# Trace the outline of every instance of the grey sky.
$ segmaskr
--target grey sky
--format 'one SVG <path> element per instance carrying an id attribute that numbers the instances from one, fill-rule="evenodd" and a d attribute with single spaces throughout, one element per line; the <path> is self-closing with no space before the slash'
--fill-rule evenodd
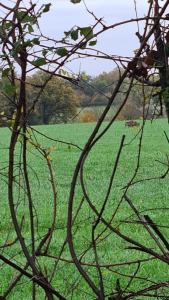
<path id="1" fill-rule="evenodd" d="M 83 1 L 79 4 L 73 5 L 69 0 L 52 0 L 52 10 L 42 18 L 41 25 L 44 33 L 57 39 L 63 36 L 63 32 L 69 29 L 75 25 L 80 26 L 85 26 L 94 24 L 94 19 L 86 12 Z M 137 23 L 119 27 L 118 29 L 109 32 L 99 37 L 97 45 L 95 47 L 109 54 L 114 54 L 118 55 L 131 56 L 133 55 L 133 50 L 139 46 L 138 39 L 135 35 L 137 28 Z M 105 22 L 110 25 L 117 22 L 135 17 L 134 0 L 84 0 L 89 9 L 94 12 L 97 17 L 103 17 Z M 78 72 L 79 68 L 92 75 L 95 75 L 104 71 L 111 71 L 114 67 L 113 63 L 107 61 L 93 60 L 89 59 L 74 62 L 69 66 L 73 71 Z M 139 16 L 144 16 L 148 7 L 147 0 L 137 0 L 138 10 Z M 47 3 L 51 0 L 39 0 L 39 3 Z"/>

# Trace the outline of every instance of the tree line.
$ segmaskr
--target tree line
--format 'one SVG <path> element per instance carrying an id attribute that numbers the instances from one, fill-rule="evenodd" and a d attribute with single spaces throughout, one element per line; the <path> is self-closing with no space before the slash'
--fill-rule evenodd
<path id="1" fill-rule="evenodd" d="M 61 78 L 54 76 L 49 79 L 49 75 L 43 71 L 39 71 L 28 77 L 27 92 L 26 90 L 27 98 L 27 109 L 33 106 L 33 110 L 28 119 L 29 124 L 33 125 L 44 124 L 66 123 L 73 121 L 79 121 L 80 119 L 78 111 L 86 107 L 88 108 L 88 112 L 90 112 L 90 108 L 95 107 L 104 107 L 108 102 L 110 96 L 119 78 L 119 71 L 116 69 L 110 72 L 105 72 L 93 77 L 84 72 L 80 75 L 78 79 L 74 80 L 70 77 L 70 82 Z M 14 91 L 11 89 L 10 78 L 1 76 L 0 85 L 0 125 L 3 126 L 9 125 L 17 108 L 15 103 L 11 100 Z M 142 113 L 143 96 L 141 84 L 135 83 L 133 86 L 127 103 L 120 115 L 118 119 L 130 119 L 134 118 L 136 119 L 140 117 Z M 128 79 L 126 79 L 113 104 L 114 110 L 123 101 L 123 97 L 128 87 Z M 47 79 L 49 81 L 43 90 L 42 88 Z M 17 79 L 19 83 L 15 86 L 20 85 L 16 75 L 16 83 Z M 150 88 L 145 91 L 150 93 Z M 17 87 L 15 92 L 17 93 Z M 39 93 L 42 90 L 39 97 Z"/>

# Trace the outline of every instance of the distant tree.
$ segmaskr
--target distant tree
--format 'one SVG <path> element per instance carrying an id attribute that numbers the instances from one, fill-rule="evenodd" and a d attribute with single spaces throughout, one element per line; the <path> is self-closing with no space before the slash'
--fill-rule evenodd
<path id="1" fill-rule="evenodd" d="M 70 85 L 63 80 L 57 77 L 52 77 L 47 84 L 41 95 L 35 108 L 33 113 L 29 116 L 29 122 L 35 124 L 41 124 L 58 123 L 62 122 L 67 123 L 76 113 L 77 108 L 78 104 L 78 98 L 76 93 Z M 43 72 L 39 71 L 33 75 L 29 79 L 30 83 L 34 83 L 34 86 L 28 86 L 28 100 L 29 106 L 33 105 L 33 104 L 37 97 L 39 92 L 39 88 L 35 86 L 43 86 L 47 79 L 48 75 L 42 71 Z"/>
<path id="2" fill-rule="evenodd" d="M 119 71 L 116 67 L 113 71 L 109 72 L 104 72 L 95 77 L 91 77 L 84 73 L 83 74 L 83 80 L 80 85 L 80 89 L 75 87 L 80 96 L 80 102 L 82 107 L 91 106 L 103 106 L 107 105 L 109 97 L 111 96 L 112 92 L 116 85 L 119 79 Z M 125 119 L 136 118 L 140 117 L 143 103 L 142 86 L 135 80 L 128 98 L 128 102 L 119 118 Z M 118 93 L 115 98 L 113 105 L 115 107 L 120 105 L 123 101 L 123 97 L 128 87 L 130 81 L 127 76 L 121 87 Z M 147 96 L 152 90 L 148 87 L 143 87 Z M 122 75 L 124 71 L 121 69 L 120 71 Z"/>

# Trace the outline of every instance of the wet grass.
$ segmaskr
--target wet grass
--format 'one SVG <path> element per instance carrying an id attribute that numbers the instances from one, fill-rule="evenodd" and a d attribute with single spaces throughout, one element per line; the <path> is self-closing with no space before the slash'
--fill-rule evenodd
<path id="1" fill-rule="evenodd" d="M 85 183 L 92 202 L 97 208 L 101 208 L 107 189 L 123 133 L 125 137 L 125 146 L 122 152 L 107 206 L 104 214 L 105 218 L 110 219 L 121 199 L 124 188 L 132 176 L 138 161 L 138 155 L 139 135 L 133 140 L 139 128 L 126 128 L 123 122 L 117 122 L 95 146 L 88 157 L 85 166 Z M 162 179 L 144 180 L 151 177 L 161 177 L 167 169 L 167 156 L 169 152 L 169 145 L 164 134 L 164 129 L 169 136 L 169 127 L 166 120 L 157 120 L 152 123 L 148 121 L 145 127 L 140 160 L 140 167 L 135 181 L 140 181 L 129 189 L 128 193 L 137 209 L 150 216 L 160 227 L 165 236 L 169 238 L 168 222 L 169 208 L 169 193 L 168 176 Z M 71 181 L 74 169 L 80 154 L 80 149 L 57 142 L 51 141 L 41 136 L 36 134 L 39 144 L 44 148 L 55 147 L 50 154 L 57 185 L 57 219 L 56 228 L 49 253 L 57 257 L 66 235 L 66 228 L 69 193 Z M 37 239 L 46 233 L 51 224 L 53 205 L 53 199 L 47 166 L 45 162 L 35 149 L 28 145 L 28 163 L 32 194 L 35 210 L 38 215 L 38 230 L 36 234 Z M 6 240 L 9 245 L 16 237 L 11 221 L 8 205 L 7 184 L 8 149 L 10 133 L 8 129 L 1 128 L 0 133 L 1 138 L 0 143 L 0 193 L 1 197 L 0 206 L 1 217 L 0 224 L 1 231 L 0 242 L 2 246 Z M 136 260 L 149 257 L 147 254 L 129 249 L 129 244 L 107 231 L 99 237 L 98 250 L 100 263 L 105 264 Z M 91 293 L 73 265 L 65 262 L 60 262 L 57 273 L 52 283 L 67 299 L 95 299 Z M 160 253 L 158 247 L 150 238 L 148 233 L 138 224 L 132 223 L 137 219 L 128 204 L 123 201 L 113 220 L 112 225 L 123 233 Z M 95 124 L 75 124 L 40 126 L 34 128 L 54 139 L 63 140 L 77 145 L 82 148 L 93 129 Z M 74 229 L 74 242 L 77 255 L 80 256 L 91 243 L 91 228 L 95 217 L 85 202 L 77 219 Z M 106 289 L 108 293 L 114 289 L 117 278 L 120 278 L 120 283 L 123 289 L 130 280 L 130 276 L 134 273 L 138 265 L 112 267 L 111 271 L 105 268 L 102 269 Z M 168 264 L 155 260 L 141 264 L 137 274 L 138 277 L 147 278 L 153 283 L 168 280 L 169 272 Z M 8 299 L 31 299 L 31 283 L 24 277 L 10 295 Z M 15 190 L 15 201 L 18 205 L 18 219 L 21 220 L 22 215 L 28 216 L 28 204 L 23 191 L 19 193 L 16 185 Z M 0 264 L 0 289 L 2 295 L 13 276 L 11 268 Z M 15 255 L 14 259 L 23 267 L 25 260 L 21 254 L 16 254 L 21 250 L 18 242 L 2 250 L 4 255 L 9 258 Z M 79 181 L 76 187 L 74 206 L 74 214 L 83 196 Z M 134 290 L 144 288 L 147 284 L 144 279 L 134 279 L 129 289 Z M 25 218 L 23 232 L 27 245 L 31 243 L 29 223 Z M 43 269 L 54 267 L 54 260 L 41 257 L 37 259 L 43 263 Z M 92 263 L 94 259 L 94 252 L 90 248 L 83 261 Z M 97 270 L 84 267 L 97 284 Z M 67 259 L 71 259 L 67 245 L 62 256 Z M 44 299 L 44 294 L 37 288 L 38 299 Z M 97 230 L 97 234 L 101 233 L 104 228 L 101 224 Z M 71 298 L 73 287 L 78 286 Z M 160 294 L 164 295 L 165 291 L 160 290 Z M 148 295 L 144 299 L 152 299 Z M 15 158 L 17 164 L 19 157 Z M 16 177 L 18 171 L 16 165 Z M 19 144 L 18 149 L 17 155 L 19 155 Z"/>

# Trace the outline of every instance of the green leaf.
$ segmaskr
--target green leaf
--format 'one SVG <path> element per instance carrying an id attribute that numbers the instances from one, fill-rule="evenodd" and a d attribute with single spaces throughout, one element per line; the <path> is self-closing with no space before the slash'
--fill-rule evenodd
<path id="1" fill-rule="evenodd" d="M 32 47 L 34 45 L 39 45 L 40 43 L 40 42 L 38 38 L 35 38 L 31 40 L 29 38 L 25 43 L 24 41 L 24 46 L 27 47 Z"/>
<path id="2" fill-rule="evenodd" d="M 74 4 L 80 3 L 82 1 L 80 0 L 72 0 L 70 1 Z"/>
<path id="3" fill-rule="evenodd" d="M 35 16 L 29 15 L 25 12 L 27 11 L 20 11 L 16 13 L 16 15 L 18 19 L 21 23 L 35 23 L 36 19 Z"/>
<path id="4" fill-rule="evenodd" d="M 48 51 L 45 49 L 42 50 L 42 55 L 45 56 L 47 55 Z"/>
<path id="5" fill-rule="evenodd" d="M 80 28 L 80 34 L 87 38 L 92 38 L 93 36 L 93 31 L 91 26 L 87 26 L 89 27 L 84 27 Z"/>
<path id="6" fill-rule="evenodd" d="M 32 41 L 28 39 L 28 40 L 24 42 L 24 47 L 31 47 L 32 45 Z"/>
<path id="7" fill-rule="evenodd" d="M 51 3 L 47 3 L 49 4 L 44 5 L 43 13 L 45 13 L 49 11 L 50 9 Z"/>
<path id="8" fill-rule="evenodd" d="M 16 55 L 19 54 L 22 49 L 23 46 L 21 41 L 19 39 L 14 45 L 12 52 L 11 50 L 11 55 L 14 57 L 18 56 Z"/>
<path id="9" fill-rule="evenodd" d="M 32 26 L 29 24 L 28 25 L 28 29 L 29 33 L 32 33 L 34 31 Z"/>
<path id="10" fill-rule="evenodd" d="M 41 66 L 45 64 L 46 64 L 46 62 L 45 58 L 39 58 L 31 63 L 33 64 L 33 65 L 37 67 Z"/>
<path id="11" fill-rule="evenodd" d="M 2 78 L 3 78 L 7 77 L 11 69 L 9 68 L 7 68 L 3 70 L 2 73 Z"/>
<path id="12" fill-rule="evenodd" d="M 78 33 L 79 29 L 75 29 L 77 30 L 72 30 L 70 36 L 71 34 L 71 37 L 75 42 L 78 38 Z"/>
<path id="13" fill-rule="evenodd" d="M 97 40 L 92 40 L 94 41 L 90 41 L 89 44 L 91 46 L 95 46 L 97 44 Z"/>
<path id="14" fill-rule="evenodd" d="M 67 55 L 68 54 L 68 50 L 65 48 L 58 48 L 56 51 L 57 54 L 62 57 Z"/>
<path id="15" fill-rule="evenodd" d="M 65 31 L 64 33 L 67 38 L 71 33 L 71 31 Z"/>
<path id="16" fill-rule="evenodd" d="M 85 43 L 83 43 L 80 47 L 81 49 L 85 49 L 87 45 L 86 41 Z"/>
<path id="17" fill-rule="evenodd" d="M 9 22 L 5 22 L 4 26 L 5 27 L 3 28 L 8 30 L 12 28 L 13 26 L 12 22 L 10 20 Z"/>
<path id="18" fill-rule="evenodd" d="M 40 43 L 39 38 L 34 38 L 33 40 L 32 38 L 32 43 L 35 45 L 39 45 Z"/>

